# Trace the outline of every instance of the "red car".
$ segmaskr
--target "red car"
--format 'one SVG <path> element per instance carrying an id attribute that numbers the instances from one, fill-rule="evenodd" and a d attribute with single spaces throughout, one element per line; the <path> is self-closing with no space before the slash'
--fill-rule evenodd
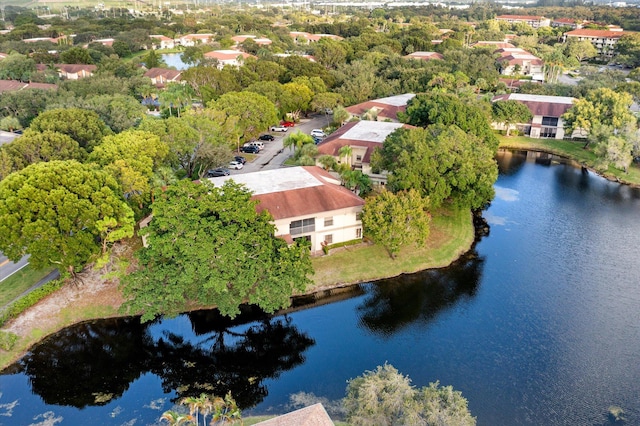
<path id="1" fill-rule="evenodd" d="M 288 127 L 294 127 L 295 125 L 295 123 L 290 121 L 281 121 L 280 124 L 281 126 Z"/>

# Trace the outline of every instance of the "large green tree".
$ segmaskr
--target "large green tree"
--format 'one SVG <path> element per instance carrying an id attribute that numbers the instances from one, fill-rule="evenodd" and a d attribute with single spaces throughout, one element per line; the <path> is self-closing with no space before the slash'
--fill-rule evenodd
<path id="1" fill-rule="evenodd" d="M 468 402 L 459 391 L 455 391 L 452 386 L 440 387 L 438 382 L 430 383 L 428 387 L 417 389 L 412 385 L 409 377 L 404 376 L 389 364 L 377 367 L 375 371 L 366 371 L 363 375 L 348 381 L 347 394 L 343 402 L 349 424 L 355 426 L 409 426 L 414 425 L 437 426 L 447 425 L 454 426 L 472 426 L 476 424 L 476 420 L 468 410 Z"/>
<path id="2" fill-rule="evenodd" d="M 511 128 L 513 124 L 529 122 L 533 116 L 527 106 L 515 100 L 507 100 L 503 101 L 497 101 L 492 104 L 492 112 L 493 120 L 498 123 L 502 123 L 506 128 L 506 136 L 509 136 Z"/>
<path id="3" fill-rule="evenodd" d="M 409 101 L 405 113 L 398 113 L 398 119 L 412 125 L 424 127 L 434 124 L 449 125 L 455 125 L 466 132 L 479 137 L 485 144 L 495 150 L 498 145 L 498 141 L 490 126 L 488 116 L 481 107 L 470 102 L 466 102 L 456 96 L 457 95 L 435 91 L 417 95 Z"/>
<path id="4" fill-rule="evenodd" d="M 34 119 L 31 123 L 30 129 L 38 132 L 51 131 L 61 133 L 70 137 L 77 142 L 83 148 L 89 151 L 102 140 L 104 136 L 111 134 L 110 130 L 100 118 L 96 112 L 79 108 L 58 108 L 49 110 L 44 112 Z"/>
<path id="5" fill-rule="evenodd" d="M 394 192 L 411 189 L 417 189 L 422 196 L 428 198 L 431 207 L 439 207 L 446 199 L 473 209 L 482 207 L 494 197 L 493 185 L 497 179 L 498 171 L 494 157 L 495 151 L 486 145 L 478 138 L 465 132 L 455 125 L 446 126 L 431 126 L 427 128 L 399 129 L 387 137 L 381 149 L 375 151 L 372 157 L 372 167 L 376 170 L 386 170 L 391 172 L 388 181 L 388 187 Z"/>
<path id="6" fill-rule="evenodd" d="M 239 305 L 245 303 L 255 304 L 269 313 L 289 305 L 292 292 L 303 290 L 310 281 L 308 277 L 312 272 L 308 247 L 303 244 L 288 245 L 284 240 L 274 236 L 275 227 L 266 211 L 258 213 L 250 192 L 243 187 L 230 181 L 216 188 L 207 181 L 196 183 L 184 180 L 170 187 L 153 203 L 153 219 L 146 230 L 149 246 L 138 252 L 140 268 L 123 279 L 123 291 L 128 300 L 123 307 L 130 313 L 142 313 L 142 321 L 150 320 L 159 315 L 175 315 L 191 307 L 215 305 L 222 314 L 233 317 L 239 313 Z"/>
<path id="7" fill-rule="evenodd" d="M 249 140 L 256 137 L 263 131 L 278 121 L 278 114 L 275 105 L 264 96 L 253 92 L 246 91 L 244 92 L 230 92 L 223 95 L 216 101 L 211 103 L 207 106 L 215 110 L 222 111 L 229 117 L 237 117 L 237 121 L 236 125 L 239 131 L 240 138 L 245 141 Z"/>
<path id="8" fill-rule="evenodd" d="M 30 262 L 36 269 L 54 265 L 63 273 L 73 274 L 100 252 L 100 238 L 105 238 L 113 231 L 118 230 L 122 236 L 133 234 L 133 213 L 124 201 L 117 182 L 107 173 L 73 160 L 36 163 L 10 175 L 0 183 L 0 250 L 12 260 L 16 261 L 26 254 L 31 254 Z"/>
<path id="9" fill-rule="evenodd" d="M 384 246 L 391 258 L 395 258 L 402 246 L 413 244 L 418 246 L 425 243 L 428 237 L 430 228 L 430 215 L 426 210 L 428 206 L 427 200 L 423 199 L 418 191 L 412 190 L 399 192 L 395 194 L 389 191 L 383 191 L 377 196 L 368 198 L 363 209 L 362 220 L 366 235 L 378 244 Z"/>
<path id="10" fill-rule="evenodd" d="M 31 164 L 56 160 L 68 160 L 73 159 L 81 161 L 86 157 L 86 151 L 80 148 L 78 142 L 64 134 L 47 130 L 43 132 L 38 132 L 28 129 L 22 136 L 7 144 L 0 147 L 0 151 L 2 155 L 0 170 L 0 179 L 3 179 L 11 173 L 22 169 Z"/>

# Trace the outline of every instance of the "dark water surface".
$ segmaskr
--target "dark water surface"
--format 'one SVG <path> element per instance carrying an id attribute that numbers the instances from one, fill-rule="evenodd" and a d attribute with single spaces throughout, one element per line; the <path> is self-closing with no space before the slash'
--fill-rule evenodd
<path id="1" fill-rule="evenodd" d="M 287 412 L 291 395 L 325 397 L 327 407 L 344 395 L 347 380 L 388 361 L 420 387 L 436 380 L 462 391 L 480 425 L 610 425 L 609 406 L 622 407 L 628 425 L 640 425 L 640 192 L 568 166 L 527 160 L 524 153 L 500 154 L 501 175 L 496 185 L 496 198 L 484 215 L 492 229 L 469 254 L 451 267 L 354 287 L 331 302 L 272 318 L 249 314 L 235 323 L 223 321 L 211 310 L 141 326 L 136 319 L 105 320 L 71 327 L 46 340 L 0 377 L 0 425 L 54 424 L 151 425 L 182 396 L 231 391 L 247 414 Z"/>

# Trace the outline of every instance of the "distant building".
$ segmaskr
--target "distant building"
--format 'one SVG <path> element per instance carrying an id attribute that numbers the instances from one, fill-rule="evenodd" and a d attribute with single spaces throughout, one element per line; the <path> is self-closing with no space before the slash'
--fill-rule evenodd
<path id="1" fill-rule="evenodd" d="M 571 38 L 581 41 L 585 40 L 591 42 L 598 52 L 598 54 L 608 57 L 612 57 L 615 53 L 616 45 L 619 39 L 626 33 L 620 30 L 613 31 L 607 30 L 576 29 L 565 33 L 563 37 L 565 42 Z"/>
<path id="2" fill-rule="evenodd" d="M 200 44 L 205 44 L 209 43 L 213 40 L 214 34 L 191 34 L 185 35 L 181 37 L 176 40 L 179 45 L 189 47 L 194 46 Z"/>
<path id="3" fill-rule="evenodd" d="M 104 38 L 106 39 L 101 39 L 93 40 L 92 44 L 93 43 L 99 43 L 103 45 L 104 46 L 112 47 L 113 44 L 115 40 L 114 38 Z"/>
<path id="4" fill-rule="evenodd" d="M 534 81 L 544 81 L 544 64 L 543 60 L 522 49 L 513 47 L 515 48 L 502 48 L 495 51 L 499 56 L 497 59 L 500 69 L 500 73 L 503 75 L 508 75 L 519 74 L 527 76 L 531 76 Z"/>
<path id="5" fill-rule="evenodd" d="M 512 24 L 517 23 L 524 23 L 534 28 L 538 28 L 543 27 L 550 26 L 550 19 L 540 16 L 518 15 L 500 15 L 495 18 L 496 20 L 501 21 L 505 21 Z"/>
<path id="6" fill-rule="evenodd" d="M 20 81 L 14 80 L 0 80 L 0 93 L 12 91 L 16 91 L 28 89 L 34 89 L 53 90 L 57 89 L 57 85 L 53 84 L 43 83 L 25 83 Z"/>
<path id="7" fill-rule="evenodd" d="M 321 38 L 330 38 L 334 40 L 343 40 L 343 38 L 339 36 L 331 34 L 313 34 L 306 32 L 291 31 L 289 34 L 293 39 L 297 43 L 301 43 L 305 44 L 318 42 Z"/>
<path id="8" fill-rule="evenodd" d="M 240 36 L 235 36 L 231 38 L 234 42 L 235 42 L 236 46 L 243 43 L 248 39 L 252 39 L 256 44 L 260 46 L 264 46 L 272 44 L 272 40 L 271 40 L 267 38 L 261 38 L 254 35 L 238 35 Z"/>
<path id="9" fill-rule="evenodd" d="M 97 65 L 85 64 L 56 64 L 55 66 L 58 71 L 60 78 L 71 80 L 76 80 L 87 77 L 92 76 L 97 69 Z"/>
<path id="10" fill-rule="evenodd" d="M 565 138 L 564 123 L 561 116 L 570 109 L 573 105 L 575 98 L 569 97 L 538 95 L 512 93 L 493 97 L 492 102 L 500 100 L 515 100 L 525 105 L 531 112 L 533 116 L 532 120 L 528 123 L 518 123 L 517 128 L 526 135 L 532 138 L 538 138 L 561 139 Z M 497 123 L 493 123 L 493 127 L 499 130 L 507 130 Z M 572 136 L 580 134 L 580 131 L 576 131 Z"/>
<path id="11" fill-rule="evenodd" d="M 415 95 L 415 94 L 410 93 L 405 94 L 376 99 L 347 107 L 346 109 L 352 117 L 371 120 L 382 121 L 388 120 L 398 122 L 397 113 L 401 111 L 405 112 L 407 104 Z M 369 114 L 369 118 L 365 116 Z"/>
<path id="12" fill-rule="evenodd" d="M 218 50 L 205 53 L 204 56 L 207 59 L 213 59 L 217 60 L 218 64 L 218 68 L 222 69 L 225 65 L 236 66 L 241 66 L 247 58 L 251 57 L 255 58 L 255 56 L 249 54 L 241 51 L 235 50 Z"/>
<path id="13" fill-rule="evenodd" d="M 443 55 L 437 52 L 418 51 L 404 56 L 404 58 L 411 59 L 429 60 L 436 59 L 440 60 L 445 59 Z"/>
<path id="14" fill-rule="evenodd" d="M 479 41 L 471 45 L 471 47 L 488 48 L 500 49 L 505 48 L 515 48 L 515 45 L 512 44 L 504 41 Z"/>
<path id="15" fill-rule="evenodd" d="M 175 47 L 175 43 L 174 39 L 167 37 L 163 35 L 150 35 L 149 37 L 151 38 L 153 43 L 152 48 L 155 49 L 159 48 L 162 49 L 172 49 Z"/>
<path id="16" fill-rule="evenodd" d="M 164 87 L 167 83 L 172 82 L 176 82 L 180 81 L 181 71 L 171 69 L 161 68 L 152 68 L 145 72 L 144 76 L 150 78 L 153 84 L 157 87 Z"/>
<path id="17" fill-rule="evenodd" d="M 569 27 L 573 29 L 581 29 L 586 23 L 586 21 L 580 19 L 570 18 L 555 18 L 551 23 L 551 27 Z"/>

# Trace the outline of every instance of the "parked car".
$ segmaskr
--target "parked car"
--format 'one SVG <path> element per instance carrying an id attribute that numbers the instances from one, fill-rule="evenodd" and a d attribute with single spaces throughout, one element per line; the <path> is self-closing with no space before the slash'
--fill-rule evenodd
<path id="1" fill-rule="evenodd" d="M 240 149 L 241 152 L 248 153 L 258 154 L 260 151 L 259 147 L 251 145 L 249 146 L 242 146 Z"/>
<path id="2" fill-rule="evenodd" d="M 323 139 L 315 136 L 312 136 L 313 139 L 315 144 L 317 145 L 317 144 L 321 143 Z"/>
<path id="3" fill-rule="evenodd" d="M 252 141 L 244 144 L 244 146 L 255 146 L 259 148 L 259 150 L 265 149 L 264 148 L 264 143 L 261 141 Z"/>
<path id="4" fill-rule="evenodd" d="M 243 164 L 243 166 L 246 162 L 246 158 L 242 156 L 236 156 L 235 155 L 234 160 Z"/>
<path id="5" fill-rule="evenodd" d="M 275 137 L 272 135 L 268 134 L 264 134 L 260 136 L 259 135 L 258 140 L 265 141 L 271 141 L 275 140 Z"/>
<path id="6" fill-rule="evenodd" d="M 322 138 L 326 137 L 326 136 L 325 132 L 321 129 L 313 129 L 310 134 L 313 137 Z"/>
<path id="7" fill-rule="evenodd" d="M 243 168 L 243 163 L 234 160 L 229 163 L 229 168 L 232 169 L 239 170 Z"/>
<path id="8" fill-rule="evenodd" d="M 208 170 L 206 176 L 209 177 L 217 177 L 228 176 L 230 175 L 230 171 L 228 169 L 224 168 L 218 168 L 216 169 Z"/>
<path id="9" fill-rule="evenodd" d="M 288 128 L 284 126 L 278 125 L 277 126 L 273 126 L 269 129 L 273 132 L 287 132 L 288 130 Z"/>
<path id="10" fill-rule="evenodd" d="M 288 127 L 294 127 L 295 125 L 295 123 L 290 121 L 281 121 L 280 124 L 281 126 Z"/>

